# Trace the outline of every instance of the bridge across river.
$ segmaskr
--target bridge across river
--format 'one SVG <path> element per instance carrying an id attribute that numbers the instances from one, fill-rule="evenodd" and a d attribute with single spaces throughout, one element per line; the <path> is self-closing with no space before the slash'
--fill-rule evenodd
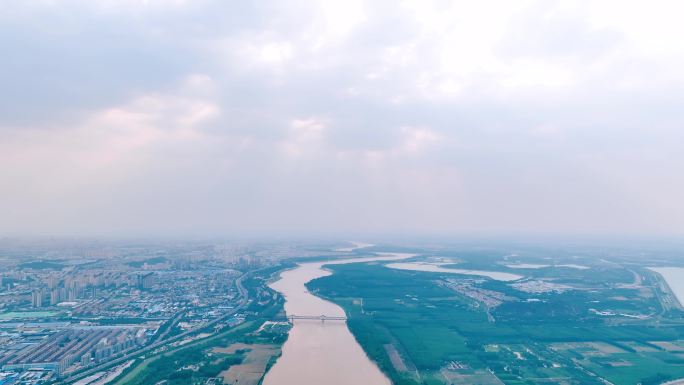
<path id="1" fill-rule="evenodd" d="M 289 322 L 294 323 L 295 320 L 320 320 L 321 322 L 330 321 L 346 321 L 348 317 L 342 316 L 338 316 L 316 315 L 296 315 L 288 315 L 287 318 Z"/>

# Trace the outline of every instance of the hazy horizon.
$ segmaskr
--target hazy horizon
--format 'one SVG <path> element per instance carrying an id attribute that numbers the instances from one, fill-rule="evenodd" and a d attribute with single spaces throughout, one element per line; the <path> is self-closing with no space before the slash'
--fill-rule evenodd
<path id="1" fill-rule="evenodd" d="M 404 236 L 512 236 L 681 237 L 684 233 L 684 109 L 684 45 L 679 41 L 684 32 L 680 17 L 684 4 L 676 2 L 628 3 L 615 1 L 345 2 L 290 1 L 252 4 L 243 2 L 123 0 L 119 1 L 39 1 L 5 3 L 0 18 L 0 85 L 0 237 L 109 237 L 113 238 L 266 236 L 361 237 Z"/>

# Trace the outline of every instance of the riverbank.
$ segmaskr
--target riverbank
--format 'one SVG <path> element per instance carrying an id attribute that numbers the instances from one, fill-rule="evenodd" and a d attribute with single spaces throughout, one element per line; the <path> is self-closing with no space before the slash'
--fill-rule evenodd
<path id="1" fill-rule="evenodd" d="M 373 385 L 390 385 L 390 381 L 368 357 L 349 330 L 345 321 L 296 320 L 282 349 L 282 355 L 264 378 L 263 385 L 279 385 L 283 384 L 316 385 L 323 383 L 333 385 L 351 384 L 355 383 Z M 271 288 L 281 293 L 285 298 L 285 310 L 287 315 L 345 317 L 345 312 L 341 307 L 333 303 L 315 296 L 307 290 L 306 284 L 315 279 L 331 275 L 330 271 L 324 268 L 325 265 L 334 265 L 378 261 L 391 261 L 409 258 L 413 254 L 385 254 L 380 256 L 319 262 L 302 263 L 296 268 L 282 272 L 279 280 L 271 284 Z"/>
<path id="2" fill-rule="evenodd" d="M 662 277 L 672 293 L 675 297 L 679 303 L 679 307 L 683 309 L 684 303 L 684 268 L 678 267 L 650 267 L 649 270 L 654 271 Z"/>

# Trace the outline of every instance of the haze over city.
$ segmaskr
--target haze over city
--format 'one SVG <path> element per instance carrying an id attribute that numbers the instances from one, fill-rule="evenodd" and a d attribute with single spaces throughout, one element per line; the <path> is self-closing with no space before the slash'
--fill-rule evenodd
<path id="1" fill-rule="evenodd" d="M 684 54 L 681 2 L 583 1 L 401 1 L 303 1 L 257 2 L 120 0 L 116 1 L 36 1 L 4 2 L 0 14 L 0 184 L 0 235 L 91 237 L 379 234 L 568 234 L 669 236 L 684 234 L 683 80 Z"/>

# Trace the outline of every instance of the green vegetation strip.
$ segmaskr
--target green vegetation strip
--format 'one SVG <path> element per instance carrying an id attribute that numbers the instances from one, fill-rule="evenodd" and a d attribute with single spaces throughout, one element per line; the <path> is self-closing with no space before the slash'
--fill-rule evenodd
<path id="1" fill-rule="evenodd" d="M 672 341 L 684 339 L 684 322 L 680 316 L 663 319 L 614 323 L 589 311 L 598 298 L 614 297 L 619 289 L 607 289 L 603 292 L 571 291 L 560 293 L 523 293 L 502 282 L 486 281 L 472 284 L 472 277 L 458 278 L 482 289 L 496 291 L 517 299 L 488 310 L 484 305 L 446 286 L 444 277 L 437 273 L 414 272 L 390 269 L 378 264 L 330 265 L 335 274 L 309 282 L 309 289 L 343 307 L 349 317 L 348 326 L 366 352 L 390 378 L 395 385 L 489 383 L 524 384 L 545 383 L 540 379 L 561 378 L 568 384 L 603 384 L 598 375 L 619 384 L 648 384 L 663 380 L 684 377 L 684 359 L 657 349 L 647 349 L 651 341 Z M 590 275 L 587 281 L 621 281 L 623 273 L 582 273 Z M 658 310 L 657 298 L 644 298 L 638 307 Z M 592 347 L 594 343 L 609 344 L 613 351 L 599 351 Z M 577 273 L 571 270 L 565 279 L 563 275 L 559 279 L 574 280 Z M 571 348 L 559 349 L 558 344 L 568 344 Z M 396 351 L 403 362 L 397 363 Z M 528 297 L 540 300 L 527 302 Z M 591 358 L 600 356 L 601 360 Z"/>

